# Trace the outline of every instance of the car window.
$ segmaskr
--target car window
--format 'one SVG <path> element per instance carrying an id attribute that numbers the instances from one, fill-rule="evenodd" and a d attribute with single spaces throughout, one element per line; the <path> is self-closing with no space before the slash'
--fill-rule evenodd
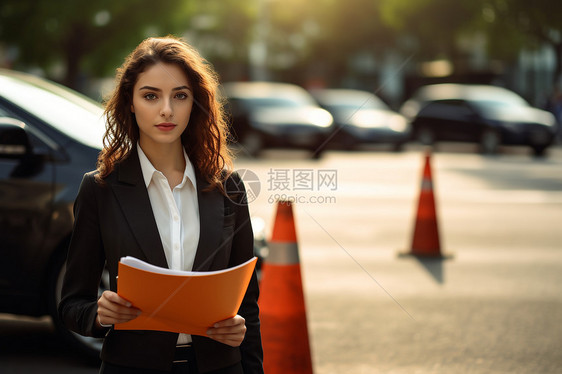
<path id="1" fill-rule="evenodd" d="M 26 131 L 28 135 L 31 147 L 32 147 L 33 153 L 37 154 L 46 155 L 57 149 L 57 144 L 47 136 L 27 122 L 25 118 L 21 118 L 18 114 L 14 113 L 0 105 L 0 117 L 6 117 L 15 119 L 23 122 L 27 127 Z"/>
<path id="2" fill-rule="evenodd" d="M 63 133 L 86 145 L 97 148 L 101 148 L 103 135 L 105 131 L 105 122 L 103 118 L 103 110 L 100 104 L 86 98 L 60 86 L 43 82 L 36 84 L 6 76 L 0 76 L 0 95 L 11 102 L 56 128 Z"/>
<path id="3" fill-rule="evenodd" d="M 263 98 L 252 98 L 247 100 L 250 106 L 255 107 L 261 108 L 274 107 L 287 107 L 285 108 L 302 106 L 303 104 L 302 102 L 285 98 L 265 97 Z"/>
<path id="4" fill-rule="evenodd" d="M 356 110 L 365 109 L 388 110 L 389 108 L 381 99 L 373 95 L 354 95 L 347 97 L 343 95 L 338 97 L 336 93 L 325 100 L 319 97 L 319 102 L 326 108 L 329 110 Z"/>
<path id="5" fill-rule="evenodd" d="M 423 117 L 427 117 L 447 119 L 458 119 L 467 118 L 473 115 L 474 111 L 462 100 L 439 100 L 428 104 L 421 110 L 418 116 Z"/>
<path id="6" fill-rule="evenodd" d="M 515 108 L 527 107 L 530 105 L 523 100 L 502 100 L 504 99 L 499 97 L 496 99 L 491 99 L 475 100 L 473 103 L 474 106 L 479 112 L 484 114 L 484 115 L 493 117 L 498 115 L 498 113 L 503 113 L 511 111 Z"/>

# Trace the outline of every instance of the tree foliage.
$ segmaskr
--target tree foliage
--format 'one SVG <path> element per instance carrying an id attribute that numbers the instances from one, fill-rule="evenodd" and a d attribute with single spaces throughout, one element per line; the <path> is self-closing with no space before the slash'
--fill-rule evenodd
<path id="1" fill-rule="evenodd" d="M 63 0 L 3 0 L 0 4 L 0 14 L 3 21 L 0 25 L 0 39 L 7 45 L 16 47 L 18 56 L 15 68 L 35 66 L 44 69 L 48 76 L 55 66 L 63 63 L 65 74 L 62 82 L 71 87 L 77 87 L 81 73 L 100 75 L 119 64 L 127 53 L 143 38 L 153 34 L 164 34 L 177 32 L 187 21 L 189 14 L 188 2 L 177 0 L 148 1 L 144 0 L 107 0 L 85 1 Z"/>
<path id="2" fill-rule="evenodd" d="M 328 84 L 341 83 L 341 79 L 353 69 L 349 62 L 359 55 L 364 54 L 373 57 L 378 54 L 382 54 L 395 43 L 395 32 L 380 20 L 380 0 L 321 0 L 309 1 L 287 0 L 285 1 L 270 1 L 266 15 L 269 19 L 268 46 L 272 60 L 278 55 L 281 68 L 283 62 L 292 63 L 294 67 L 291 76 L 284 78 L 297 81 L 308 73 L 323 75 Z M 277 66 L 273 61 L 273 70 Z"/>
<path id="3" fill-rule="evenodd" d="M 562 2 L 547 0 L 452 0 L 381 0 L 383 19 L 398 32 L 410 35 L 417 39 L 420 56 L 428 59 L 445 56 L 454 59 L 459 57 L 459 41 L 464 37 L 478 33 L 486 35 L 488 53 L 490 57 L 506 60 L 513 60 L 523 48 L 532 48 L 546 44 L 553 47 L 557 58 L 557 66 L 554 79 L 560 79 L 562 51 L 562 23 L 559 18 L 562 13 Z"/>
<path id="4" fill-rule="evenodd" d="M 556 62 L 554 80 L 559 81 L 562 77 L 562 23 L 561 19 L 562 9 L 562 2 L 546 0 L 482 0 L 482 17 L 484 21 L 484 27 L 487 31 L 489 42 L 489 51 L 491 55 L 506 59 L 517 55 L 521 48 L 535 48 L 545 44 L 551 46 L 555 52 Z"/>
<path id="5" fill-rule="evenodd" d="M 17 54 L 14 67 L 19 69 L 42 68 L 48 76 L 57 78 L 56 71 L 64 71 L 63 83 L 79 88 L 80 76 L 111 76 L 115 68 L 138 42 L 147 36 L 186 33 L 197 48 L 222 71 L 236 70 L 236 75 L 248 67 L 252 43 L 260 39 L 267 48 L 269 69 L 288 72 L 285 77 L 294 77 L 320 67 L 327 77 L 340 77 L 350 72 L 349 61 L 360 54 L 381 57 L 389 50 L 406 49 L 408 54 L 415 52 L 415 60 L 446 58 L 461 66 L 467 52 L 462 42 L 475 35 L 486 35 L 488 56 L 504 60 L 517 58 L 519 50 L 548 44 L 554 48 L 557 58 L 557 77 L 561 76 L 562 34 L 562 1 L 540 0 L 396 0 L 168 0 L 98 0 L 94 1 L 58 0 L 1 0 L 0 5 L 0 43 Z"/>

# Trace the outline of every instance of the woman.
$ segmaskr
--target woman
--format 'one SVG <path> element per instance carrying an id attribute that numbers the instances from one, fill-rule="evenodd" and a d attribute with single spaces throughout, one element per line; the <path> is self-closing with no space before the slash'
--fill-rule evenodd
<path id="1" fill-rule="evenodd" d="M 117 73 L 117 85 L 106 106 L 107 130 L 96 171 L 85 174 L 74 208 L 75 224 L 70 245 L 59 313 L 68 328 L 84 336 L 105 337 L 101 355 L 101 373 L 262 373 L 262 353 L 257 302 L 258 284 L 254 274 L 237 316 L 217 323 L 209 329 L 205 337 L 167 332 L 113 330 L 112 325 L 134 319 L 141 312 L 116 293 L 116 278 L 119 259 L 124 256 L 133 256 L 156 265 L 174 269 L 202 271 L 224 269 L 244 262 L 253 256 L 253 238 L 243 186 L 236 174 L 230 174 L 231 158 L 226 145 L 227 131 L 222 109 L 217 96 L 217 79 L 210 67 L 193 48 L 175 37 L 146 39 L 131 53 Z M 105 265 L 111 276 L 110 288 L 98 298 L 98 285 Z"/>

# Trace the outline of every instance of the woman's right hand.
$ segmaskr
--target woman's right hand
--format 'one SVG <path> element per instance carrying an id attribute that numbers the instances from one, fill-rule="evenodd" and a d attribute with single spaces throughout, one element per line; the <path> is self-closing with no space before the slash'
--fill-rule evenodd
<path id="1" fill-rule="evenodd" d="M 97 302 L 98 305 L 96 323 L 97 327 L 102 328 L 102 325 L 112 325 L 129 321 L 137 317 L 141 312 L 140 310 L 132 306 L 130 302 L 123 298 L 113 291 L 105 290 Z"/>

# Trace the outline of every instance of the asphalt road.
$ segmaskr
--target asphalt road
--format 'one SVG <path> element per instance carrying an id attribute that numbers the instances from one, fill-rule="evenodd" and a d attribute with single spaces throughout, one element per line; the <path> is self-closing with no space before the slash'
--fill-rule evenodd
<path id="1" fill-rule="evenodd" d="M 261 160 L 239 159 L 235 167 L 252 171 L 258 179 L 250 189 L 258 195 L 251 205 L 251 214 L 263 218 L 269 235 L 275 212 L 275 198 L 282 196 L 299 200 L 294 208 L 301 259 L 314 369 L 317 374 L 348 373 L 421 373 L 559 373 L 562 364 L 562 149 L 556 148 L 544 159 L 532 158 L 524 149 L 511 149 L 499 156 L 485 157 L 473 153 L 471 147 L 452 147 L 445 145 L 432 154 L 433 181 L 442 251 L 452 256 L 445 260 L 421 260 L 397 255 L 409 251 L 423 161 L 422 148 L 410 147 L 400 154 L 379 150 L 347 153 L 329 152 L 319 160 L 308 160 L 299 152 L 270 152 Z M 97 369 L 89 366 L 56 338 L 49 320 L 19 319 L 0 315 L 0 373 L 96 373 Z"/>

